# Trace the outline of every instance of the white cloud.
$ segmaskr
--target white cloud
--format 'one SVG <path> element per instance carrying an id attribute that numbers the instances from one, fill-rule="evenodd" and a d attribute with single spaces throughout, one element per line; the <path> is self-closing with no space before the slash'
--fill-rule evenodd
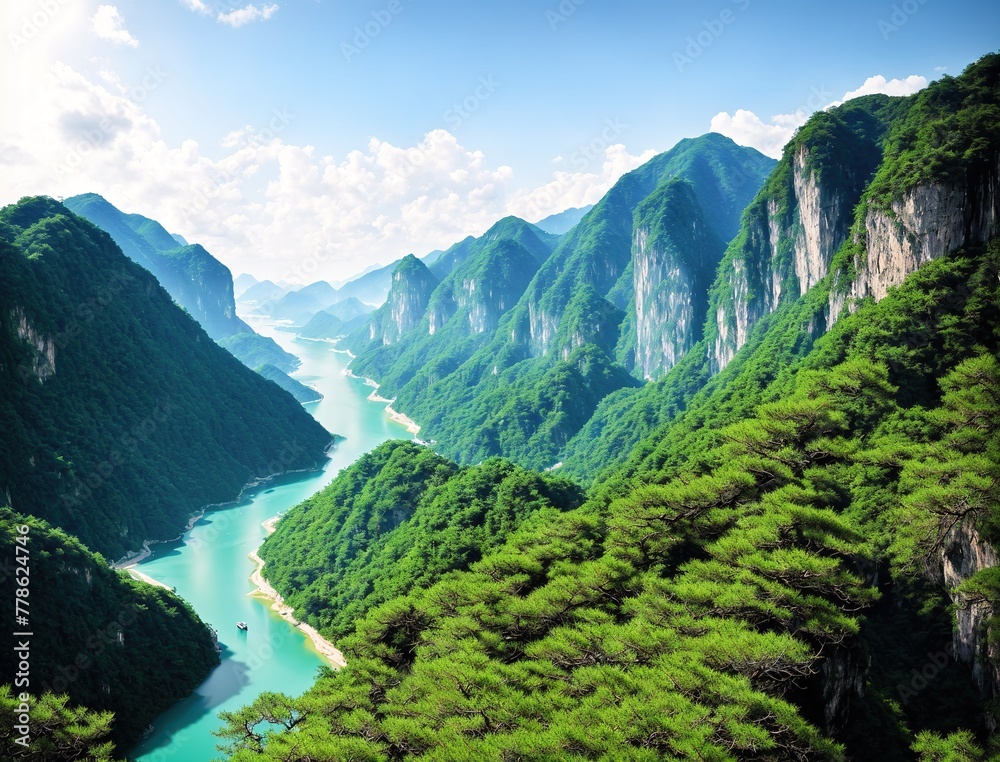
<path id="1" fill-rule="evenodd" d="M 410 252 L 421 254 L 485 232 L 496 220 L 514 212 L 533 221 L 567 208 L 596 202 L 618 177 L 652 157 L 652 150 L 635 157 L 619 144 L 596 143 L 570 155 L 544 187 L 519 190 L 511 167 L 491 164 L 483 152 L 466 148 L 447 129 L 432 130 L 412 145 L 397 145 L 372 137 L 364 146 L 340 156 L 325 155 L 312 146 L 287 143 L 282 134 L 296 115 L 280 111 L 257 126 L 243 126 L 220 137 L 220 145 L 207 150 L 192 140 L 171 145 L 140 103 L 128 99 L 129 89 L 110 71 L 103 69 L 91 80 L 65 64 L 53 64 L 25 99 L 26 106 L 0 122 L 0 205 L 27 195 L 69 196 L 85 192 L 101 193 L 119 208 L 156 218 L 170 230 L 201 244 L 236 271 L 249 271 L 260 277 L 303 282 L 320 278 L 338 280 L 363 270 L 374 261 L 388 262 Z M 155 90 L 161 77 L 150 74 L 144 92 Z"/>
<path id="2" fill-rule="evenodd" d="M 218 11 L 215 17 L 217 22 L 236 28 L 255 21 L 269 19 L 279 10 L 279 5 L 275 3 L 266 3 L 259 6 L 249 3 L 241 8 L 235 7 L 228 12 Z M 202 0 L 181 0 L 182 4 L 191 10 L 204 15 L 211 15 L 212 9 Z"/>
<path id="3" fill-rule="evenodd" d="M 126 28 L 124 19 L 117 7 L 110 5 L 100 5 L 92 18 L 93 29 L 98 37 L 120 44 L 137 47 L 139 43 Z"/>
<path id="4" fill-rule="evenodd" d="M 180 0 L 187 7 L 192 10 L 206 15 L 210 13 L 210 8 L 201 0 Z"/>
<path id="5" fill-rule="evenodd" d="M 795 114 L 781 114 L 773 116 L 770 123 L 765 123 L 753 112 L 739 108 L 732 116 L 727 112 L 720 112 L 711 118 L 710 131 L 722 134 L 730 138 L 739 145 L 750 146 L 773 158 L 779 158 L 783 147 L 793 135 L 796 129 L 806 122 L 806 115 L 800 111 Z"/>
<path id="6" fill-rule="evenodd" d="M 538 188 L 516 191 L 510 198 L 507 205 L 508 212 L 529 221 L 534 222 L 567 209 L 596 203 L 614 184 L 622 175 L 636 168 L 657 154 L 652 148 L 639 155 L 631 155 L 623 144 L 614 144 L 605 147 L 601 153 L 590 155 L 579 150 L 573 154 L 573 164 L 581 170 L 577 172 L 559 171 L 554 172 L 551 180 Z M 556 164 L 562 164 L 566 161 L 561 155 L 553 159 Z"/>
<path id="7" fill-rule="evenodd" d="M 845 94 L 840 101 L 830 105 L 836 105 L 861 96 L 875 94 L 884 94 L 894 96 L 905 96 L 913 94 L 927 86 L 927 81 L 925 77 L 917 75 L 912 75 L 904 79 L 897 79 L 887 80 L 883 75 L 877 75 L 867 79 L 861 87 Z"/>
<path id="8" fill-rule="evenodd" d="M 752 147 L 773 158 L 780 158 L 782 149 L 798 128 L 806 122 L 809 116 L 823 101 L 810 105 L 806 108 L 799 108 L 790 113 L 772 115 L 767 123 L 753 112 L 745 109 L 737 109 L 732 115 L 727 112 L 720 112 L 711 118 L 710 130 L 727 136 L 738 144 Z M 841 98 L 822 105 L 823 110 L 840 105 L 849 100 L 866 95 L 881 94 L 896 96 L 912 95 L 927 86 L 927 80 L 924 76 L 912 75 L 905 78 L 888 80 L 882 74 L 867 78 L 861 87 L 846 93 Z M 821 91 L 814 90 L 812 99 Z"/>
<path id="9" fill-rule="evenodd" d="M 238 27 L 257 20 L 269 20 L 277 11 L 279 6 L 276 4 L 263 5 L 259 8 L 251 4 L 249 4 L 243 8 L 234 10 L 228 13 L 219 13 L 217 19 L 221 23 L 234 27 Z"/>

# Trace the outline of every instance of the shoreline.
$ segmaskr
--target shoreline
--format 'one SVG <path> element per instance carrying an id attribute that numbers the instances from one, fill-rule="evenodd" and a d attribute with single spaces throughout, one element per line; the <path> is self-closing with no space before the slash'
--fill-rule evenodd
<path id="1" fill-rule="evenodd" d="M 261 597 L 271 602 L 270 608 L 291 624 L 306 634 L 317 651 L 335 667 L 346 667 L 346 661 L 341 651 L 309 624 L 297 620 L 293 615 L 294 609 L 286 604 L 283 598 L 263 576 L 262 571 L 265 563 L 258 554 L 259 548 L 247 555 L 257 565 L 249 579 L 256 589 L 246 595 L 254 597 Z M 275 525 L 282 518 L 280 514 L 262 523 L 267 533 L 271 535 L 275 530 Z"/>
<path id="2" fill-rule="evenodd" d="M 379 403 L 386 403 L 386 411 L 389 415 L 390 419 L 404 426 L 408 432 L 415 436 L 420 432 L 421 426 L 408 416 L 394 409 L 392 406 L 396 399 L 388 399 L 383 397 L 378 394 L 379 384 L 372 379 L 355 374 L 348 368 L 343 372 L 348 376 L 362 381 L 367 385 L 373 388 L 373 390 L 367 399 L 372 402 Z"/>
<path id="3" fill-rule="evenodd" d="M 173 588 L 132 567 L 125 569 L 132 578 L 144 582 L 153 586 L 165 589 L 174 592 Z"/>
<path id="4" fill-rule="evenodd" d="M 280 472 L 263 477 L 258 477 L 244 485 L 234 500 L 217 503 L 207 504 L 189 517 L 187 525 L 178 536 L 170 539 L 156 540 L 144 540 L 142 544 L 142 550 L 132 552 L 110 564 L 111 568 L 119 570 L 129 570 L 146 560 L 152 553 L 151 545 L 175 542 L 180 540 L 211 510 L 237 506 L 247 497 L 247 493 L 258 489 L 279 478 L 293 474 L 308 473 L 322 470 L 322 465 L 316 468 L 296 469 Z M 331 443 L 324 451 L 324 455 L 334 448 L 341 437 L 334 434 Z"/>

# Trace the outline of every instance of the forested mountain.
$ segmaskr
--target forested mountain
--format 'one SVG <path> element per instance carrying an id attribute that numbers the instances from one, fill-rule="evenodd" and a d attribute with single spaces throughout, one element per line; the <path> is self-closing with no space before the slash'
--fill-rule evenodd
<path id="1" fill-rule="evenodd" d="M 437 377 L 466 361 L 491 338 L 504 314 L 515 305 L 540 265 L 551 255 L 556 239 L 522 220 L 510 216 L 497 223 L 480 238 L 468 238 L 446 250 L 430 267 L 427 274 L 412 263 L 420 260 L 404 260 L 410 267 L 400 273 L 401 283 L 395 286 L 386 304 L 370 317 L 369 324 L 350 335 L 340 345 L 359 355 L 352 365 L 353 371 L 363 376 L 377 378 L 391 394 L 410 383 L 425 385 L 427 377 Z M 420 297 L 404 312 L 393 307 L 401 289 Z M 393 323 L 393 332 L 387 333 L 382 326 Z M 395 320 L 396 316 L 405 318 L 406 324 Z"/>
<path id="2" fill-rule="evenodd" d="M 663 178 L 631 206 L 646 242 L 695 276 L 690 251 L 721 255 L 702 333 L 660 380 L 601 404 L 603 429 L 579 446 L 592 485 L 583 506 L 558 505 L 525 520 L 494 553 L 461 559 L 458 570 L 437 580 L 417 580 L 409 564 L 372 575 L 379 557 L 355 567 L 358 585 L 325 588 L 317 579 L 347 580 L 338 558 L 364 559 L 408 480 L 342 475 L 314 500 L 289 512 L 266 545 L 283 595 L 299 595 L 310 616 L 334 632 L 352 628 L 338 618 L 376 589 L 409 590 L 373 609 L 341 641 L 347 667 L 323 675 L 300 699 L 264 694 L 250 708 L 224 715 L 230 758 L 237 759 L 851 759 L 979 760 L 1000 753 L 1000 55 L 989 56 L 907 99 L 869 97 L 815 116 L 786 148 L 781 161 L 744 215 L 740 229 L 719 226 L 720 207 L 701 203 L 688 237 L 654 226 L 698 197 L 696 183 Z M 521 301 L 554 311 L 517 317 L 521 304 L 502 319 L 498 337 L 519 329 L 533 360 L 564 349 L 567 308 L 552 326 L 546 317 L 557 313 L 545 296 L 558 282 L 614 289 L 636 249 L 615 268 L 597 272 L 561 252 L 601 212 L 604 199 L 539 268 Z M 396 448 L 392 473 L 448 473 L 455 467 L 418 448 Z M 425 560 L 463 546 L 461 531 L 422 549 Z M 611 234 L 591 249 L 588 265 L 616 249 Z M 439 523 L 461 514 L 461 498 L 444 502 Z M 615 461 L 614 446 L 642 437 L 623 462 Z M 336 528 L 350 525 L 365 538 L 357 547 Z M 732 242 L 724 254 L 699 225 Z M 266 734 L 265 719 L 294 729 Z M 627 315 L 627 294 L 607 292 Z"/>
<path id="3" fill-rule="evenodd" d="M 13 687 L 14 698 L 28 686 L 35 723 L 31 746 L 36 759 L 80 759 L 80 750 L 103 741 L 125 748 L 138 740 L 154 717 L 190 693 L 219 661 L 213 634 L 183 600 L 168 590 L 132 580 L 129 574 L 110 569 L 105 559 L 84 547 L 78 540 L 39 519 L 0 509 L 0 550 L 3 554 L 2 588 L 12 599 L 18 546 L 30 560 L 30 621 L 34 624 L 30 641 L 30 685 Z M 8 626 L 3 633 L 2 681 L 9 684 L 0 687 L 0 758 L 14 760 L 23 749 L 13 743 L 17 701 L 8 701 L 5 694 L 19 669 L 16 647 L 19 640 Z"/>
<path id="4" fill-rule="evenodd" d="M 358 355 L 354 370 L 383 384 L 382 396 L 397 398 L 395 407 L 415 419 L 442 453 L 467 463 L 500 454 L 532 467 L 552 466 L 571 437 L 586 423 L 601 400 L 618 389 L 640 386 L 640 379 L 662 375 L 701 339 L 711 283 L 726 242 L 737 234 L 741 212 L 763 183 L 775 162 L 720 135 L 708 135 L 682 143 L 627 175 L 564 237 L 553 236 L 514 218 L 502 221 L 481 239 L 466 239 L 445 252 L 430 268 L 444 281 L 427 301 L 426 316 L 411 332 L 391 341 L 372 342 L 373 335 L 352 335 L 344 345 Z M 453 318 L 463 301 L 494 302 L 473 307 L 478 312 Z"/>
<path id="5" fill-rule="evenodd" d="M 87 545 L 113 559 L 138 549 L 146 538 L 165 539 L 179 535 L 190 515 L 207 503 L 230 501 L 245 483 L 278 471 L 316 467 L 331 436 L 287 394 L 247 369 L 213 342 L 190 316 L 177 308 L 153 275 L 124 256 L 108 235 L 50 198 L 32 198 L 0 210 L 0 370 L 4 392 L 0 401 L 0 487 L 15 511 L 40 517 L 80 538 Z"/>
<path id="6" fill-rule="evenodd" d="M 286 375 L 297 367 L 298 360 L 281 349 L 273 339 L 259 335 L 236 314 L 234 295 L 235 287 L 230 271 L 200 246 L 186 244 L 179 237 L 170 235 L 158 222 L 137 214 L 125 214 L 97 194 L 85 194 L 67 199 L 64 203 L 72 211 L 87 219 L 109 234 L 128 257 L 151 272 L 177 303 L 191 314 L 212 338 L 252 369 L 268 364 L 272 368 L 265 377 L 287 390 L 297 390 L 292 396 L 301 397 L 301 384 Z M 258 283 L 249 276 L 253 282 L 243 280 L 251 292 L 256 286 L 262 295 L 270 281 Z"/>
<path id="7" fill-rule="evenodd" d="M 227 267 L 213 257 L 201 245 L 182 245 L 157 222 L 141 215 L 123 213 L 97 194 L 84 194 L 66 199 L 63 203 L 70 211 L 87 219 L 107 232 L 128 257 L 151 272 L 175 301 L 192 315 L 212 338 L 216 340 L 251 330 L 236 314 L 232 274 Z"/>
<path id="8" fill-rule="evenodd" d="M 546 521 L 555 512 L 578 507 L 583 494 L 569 482 L 555 477 L 531 472 L 497 458 L 476 466 L 460 468 L 425 447 L 399 441 L 385 443 L 345 470 L 331 487 L 306 501 L 280 523 L 280 530 L 270 537 L 261 550 L 271 580 L 291 594 L 287 602 L 326 635 L 340 638 L 353 628 L 353 623 L 370 609 L 413 588 L 432 584 L 449 571 L 466 568 L 503 544 L 516 528 L 538 512 L 533 521 Z"/>

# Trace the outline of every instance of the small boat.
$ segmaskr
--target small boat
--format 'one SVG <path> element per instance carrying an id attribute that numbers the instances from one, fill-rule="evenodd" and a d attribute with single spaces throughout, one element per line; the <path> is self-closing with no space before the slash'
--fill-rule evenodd
<path id="1" fill-rule="evenodd" d="M 236 625 L 240 630 L 247 631 L 248 627 L 247 623 L 242 621 L 237 621 Z"/>

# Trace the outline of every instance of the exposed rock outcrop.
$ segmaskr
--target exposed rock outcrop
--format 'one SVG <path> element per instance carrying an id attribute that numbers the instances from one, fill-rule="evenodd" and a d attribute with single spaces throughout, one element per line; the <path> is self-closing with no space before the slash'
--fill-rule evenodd
<path id="1" fill-rule="evenodd" d="M 973 678 L 980 691 L 988 698 L 1000 697 L 1000 644 L 990 642 L 985 624 L 996 612 L 987 600 L 970 600 L 953 590 L 981 570 L 1000 566 L 1000 555 L 994 547 L 983 539 L 974 527 L 964 521 L 951 530 L 939 554 L 941 580 L 949 590 L 955 606 L 955 627 L 953 633 L 953 647 L 956 660 L 971 665 Z"/>
<path id="2" fill-rule="evenodd" d="M 42 382 L 46 380 L 55 374 L 56 348 L 55 342 L 52 338 L 42 335 L 30 321 L 22 308 L 16 306 L 11 312 L 11 318 L 16 330 L 18 338 L 29 343 L 35 351 L 31 364 L 24 367 L 24 372 L 29 373 Z"/>
<path id="3" fill-rule="evenodd" d="M 830 301 L 830 323 L 834 323 L 852 301 L 868 297 L 881 300 L 892 287 L 900 284 L 906 276 L 924 264 L 962 247 L 982 243 L 1000 232 L 1000 159 L 991 171 L 964 184 L 933 183 L 916 186 L 892 202 L 889 208 L 870 207 L 865 215 L 864 252 L 855 263 L 856 274 L 849 289 L 834 289 Z"/>

